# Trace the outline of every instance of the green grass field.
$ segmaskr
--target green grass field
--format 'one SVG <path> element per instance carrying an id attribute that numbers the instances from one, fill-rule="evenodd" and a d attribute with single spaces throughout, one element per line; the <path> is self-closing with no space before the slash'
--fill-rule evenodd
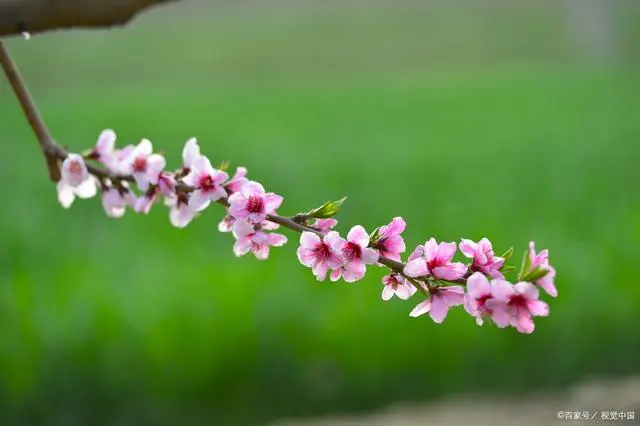
<path id="1" fill-rule="evenodd" d="M 115 128 L 123 145 L 148 136 L 177 168 L 183 143 L 194 135 L 212 160 L 247 166 L 251 177 L 286 197 L 281 214 L 292 214 L 345 195 L 349 197 L 339 218 L 342 233 L 358 223 L 370 230 L 401 214 L 407 221 L 406 243 L 412 248 L 432 236 L 440 240 L 489 237 L 498 251 L 516 246 L 515 264 L 531 239 L 550 250 L 560 296 L 550 301 L 551 317 L 538 320 L 536 332 L 530 337 L 487 325 L 481 329 L 459 308 L 441 325 L 407 316 L 417 301 L 380 300 L 382 270 L 370 270 L 365 280 L 354 284 L 319 282 L 296 260 L 297 235 L 288 232 L 289 244 L 273 250 L 269 261 L 233 257 L 231 236 L 216 232 L 223 210 L 213 206 L 183 231 L 169 227 L 167 210 L 158 204 L 146 218 L 129 213 L 121 220 L 107 220 L 98 199 L 78 202 L 68 211 L 59 206 L 33 137 L 5 81 L 0 82 L 0 175 L 4 190 L 0 230 L 0 413 L 10 424 L 91 425 L 203 424 L 248 425 L 287 415 L 312 415 L 333 411 L 369 409 L 396 400 L 414 400 L 461 392 L 508 392 L 565 385 L 591 374 L 638 374 L 640 294 L 636 276 L 640 223 L 640 81 L 634 61 L 598 68 L 560 59 L 544 38 L 532 37 L 532 45 L 549 56 L 532 54 L 534 64 L 511 59 L 527 45 L 485 42 L 503 57 L 457 65 L 462 60 L 433 40 L 422 50 L 421 41 L 449 30 L 422 25 L 419 14 L 372 9 L 369 15 L 270 11 L 269 15 L 223 7 L 210 28 L 201 25 L 209 16 L 177 7 L 175 14 L 160 9 L 123 31 L 58 34 L 9 43 L 57 140 L 74 151 L 89 148 L 103 128 Z M 512 27 L 494 29 L 496 41 Z M 629 29 L 627 44 L 638 42 Z"/>

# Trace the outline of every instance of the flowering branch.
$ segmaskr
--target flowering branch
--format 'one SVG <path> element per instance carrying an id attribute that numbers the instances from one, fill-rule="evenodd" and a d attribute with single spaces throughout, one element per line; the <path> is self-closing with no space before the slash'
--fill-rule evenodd
<path id="1" fill-rule="evenodd" d="M 76 198 L 90 198 L 101 192 L 102 203 L 107 215 L 113 218 L 123 217 L 127 208 L 146 215 L 161 197 L 170 209 L 169 219 L 173 226 L 183 228 L 214 202 L 225 207 L 226 215 L 218 227 L 221 232 L 230 232 L 235 237 L 234 252 L 238 257 L 252 252 L 260 261 L 268 258 L 270 248 L 285 245 L 288 237 L 272 232 L 282 226 L 301 234 L 297 255 L 300 262 L 311 269 L 318 280 L 354 282 L 363 279 L 368 265 L 384 266 L 391 271 L 383 279 L 382 299 L 386 301 L 395 295 L 404 301 L 420 291 L 425 297 L 409 314 L 415 317 L 428 313 L 435 322 L 442 323 L 450 308 L 462 305 L 480 326 L 487 317 L 500 328 L 511 326 L 524 333 L 533 333 L 534 327 L 533 316 L 548 316 L 549 306 L 539 299 L 539 288 L 556 298 L 555 269 L 548 263 L 548 250 L 536 253 L 533 241 L 524 256 L 516 284 L 509 283 L 503 275 L 514 269 L 505 264 L 514 251 L 510 249 L 501 256 L 495 256 L 490 240 L 484 238 L 477 242 L 463 238 L 460 243 L 438 242 L 433 238 L 416 247 L 405 263 L 400 258 L 407 249 L 402 235 L 407 225 L 400 216 L 369 234 L 360 224 L 352 227 L 345 239 L 334 229 L 338 222 L 334 218 L 345 199 L 326 203 L 307 212 L 288 217 L 278 215 L 277 210 L 284 200 L 282 196 L 266 191 L 260 183 L 247 179 L 247 169 L 238 167 L 233 177 L 228 177 L 226 163 L 215 169 L 207 157 L 201 153 L 196 138 L 187 141 L 183 150 L 182 167 L 174 171 L 166 170 L 166 158 L 154 152 L 151 141 L 143 139 L 136 145 L 128 145 L 120 149 L 115 148 L 116 134 L 111 130 L 103 130 L 95 146 L 82 154 L 69 153 L 54 141 L 47 130 L 21 77 L 4 46 L 0 43 L 0 61 L 43 150 L 53 180 L 57 182 L 58 200 L 64 208 L 69 208 Z M 467 264 L 452 261 L 458 250 L 471 261 Z M 55 180 L 52 171 L 53 163 L 59 178 Z"/>

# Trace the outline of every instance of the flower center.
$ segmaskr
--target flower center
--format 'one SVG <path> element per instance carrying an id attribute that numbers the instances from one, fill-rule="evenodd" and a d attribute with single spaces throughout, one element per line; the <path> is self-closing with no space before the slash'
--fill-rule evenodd
<path id="1" fill-rule="evenodd" d="M 486 306 L 486 301 L 492 298 L 492 294 L 485 294 L 476 299 L 477 303 L 478 310 L 483 313 L 489 314 L 490 315 L 491 314 L 491 310 Z"/>
<path id="2" fill-rule="evenodd" d="M 207 191 L 213 190 L 215 186 L 214 182 L 211 176 L 209 175 L 202 175 L 199 180 L 199 187 L 204 190 Z"/>
<path id="3" fill-rule="evenodd" d="M 519 308 L 526 307 L 527 301 L 522 295 L 516 294 L 511 297 L 508 303 L 511 306 Z"/>
<path id="4" fill-rule="evenodd" d="M 401 283 L 397 276 L 393 275 L 391 275 L 391 276 L 387 282 L 387 285 L 391 286 L 394 290 L 398 288 L 401 284 Z"/>
<path id="5" fill-rule="evenodd" d="M 330 250 L 328 246 L 326 244 L 322 243 L 317 245 L 317 246 L 313 248 L 313 254 L 319 263 L 328 259 L 330 254 Z"/>
<path id="6" fill-rule="evenodd" d="M 247 211 L 250 213 L 262 213 L 262 212 L 264 208 L 264 204 L 262 198 L 258 196 L 254 195 L 253 195 L 248 198 L 247 205 Z"/>
<path id="7" fill-rule="evenodd" d="M 343 254 L 346 260 L 348 261 L 352 261 L 356 259 L 360 259 L 361 257 L 361 247 L 358 245 L 352 242 L 347 242 L 343 249 Z"/>
<path id="8" fill-rule="evenodd" d="M 147 167 L 147 161 L 146 157 L 141 156 L 136 158 L 135 159 L 133 163 L 133 171 L 136 172 L 142 172 L 146 171 Z"/>
<path id="9" fill-rule="evenodd" d="M 82 169 L 83 171 L 82 164 L 78 161 L 72 161 L 69 166 L 69 172 L 72 174 L 78 175 L 82 174 Z"/>

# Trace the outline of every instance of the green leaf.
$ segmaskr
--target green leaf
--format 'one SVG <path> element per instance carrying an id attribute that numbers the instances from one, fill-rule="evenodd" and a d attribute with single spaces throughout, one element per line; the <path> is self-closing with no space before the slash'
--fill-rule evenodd
<path id="1" fill-rule="evenodd" d="M 506 273 L 511 272 L 515 270 L 515 267 L 511 265 L 508 265 L 504 266 L 499 270 Z"/>
<path id="2" fill-rule="evenodd" d="M 518 277 L 518 281 L 523 281 L 523 277 L 530 271 L 531 267 L 531 262 L 528 251 L 525 251 L 523 255 L 520 272 L 519 271 Z"/>
<path id="3" fill-rule="evenodd" d="M 506 252 L 499 257 L 503 257 L 505 264 L 513 254 L 514 252 L 514 248 L 512 245 Z"/>
<path id="4" fill-rule="evenodd" d="M 540 266 L 536 266 L 533 270 L 528 273 L 523 277 L 519 280 L 522 281 L 531 282 L 535 282 L 546 276 L 549 271 L 549 270 L 544 268 Z"/>
<path id="5" fill-rule="evenodd" d="M 312 210 L 304 214 L 307 218 L 314 217 L 312 218 L 323 219 L 330 218 L 336 215 L 340 210 L 342 204 L 343 204 L 347 197 L 343 197 L 342 199 L 334 201 L 329 201 L 325 203 L 319 207 Z"/>

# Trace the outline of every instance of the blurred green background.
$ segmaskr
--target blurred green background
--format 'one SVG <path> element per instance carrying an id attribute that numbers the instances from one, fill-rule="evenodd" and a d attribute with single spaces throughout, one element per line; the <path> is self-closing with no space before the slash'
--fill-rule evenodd
<path id="1" fill-rule="evenodd" d="M 0 228 L 0 417 L 2 425 L 254 425 L 280 418 L 376 409 L 396 401 L 420 401 L 444 395 L 559 388 L 593 375 L 640 374 L 640 289 L 636 275 L 640 228 L 640 3 L 633 1 L 373 1 L 189 1 L 152 10 L 122 30 L 57 32 L 8 43 L 56 139 L 74 151 L 90 148 L 103 128 L 115 128 L 122 145 L 147 137 L 178 167 L 183 142 L 195 135 L 210 159 L 248 167 L 250 175 L 286 198 L 281 214 L 292 214 L 345 195 L 349 197 L 340 218 L 340 232 L 360 223 L 370 230 L 401 214 L 407 221 L 406 241 L 411 248 L 432 236 L 447 241 L 488 236 L 499 253 L 514 244 L 516 264 L 530 239 L 550 250 L 560 296 L 550 301 L 551 317 L 538 320 L 535 334 L 528 336 L 486 325 L 480 329 L 462 309 L 454 310 L 443 325 L 407 316 L 417 301 L 380 300 L 382 269 L 371 269 L 364 280 L 354 284 L 319 282 L 296 260 L 297 235 L 288 232 L 289 244 L 273 250 L 269 261 L 233 257 L 231 236 L 216 231 L 223 210 L 213 207 L 182 231 L 169 226 L 167 209 L 158 204 L 146 218 L 128 212 L 123 220 L 107 220 L 98 199 L 76 202 L 69 211 L 60 208 L 33 136 L 5 79 L 0 77 L 0 176 L 3 192 Z"/>

